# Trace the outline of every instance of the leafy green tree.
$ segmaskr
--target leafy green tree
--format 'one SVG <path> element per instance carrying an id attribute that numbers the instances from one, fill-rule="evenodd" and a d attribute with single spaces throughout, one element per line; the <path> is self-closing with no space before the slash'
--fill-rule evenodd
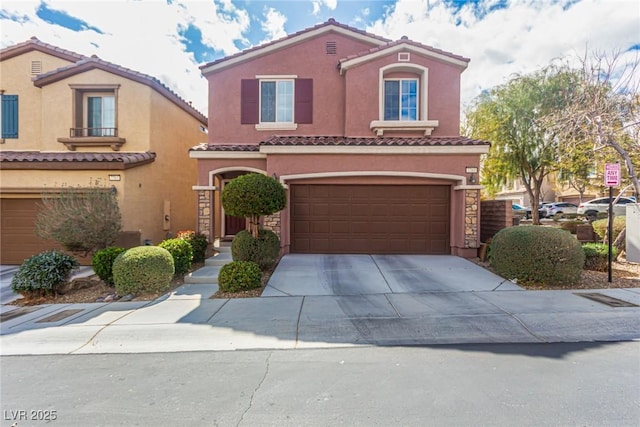
<path id="1" fill-rule="evenodd" d="M 116 240 L 121 230 L 121 215 L 115 193 L 109 188 L 99 186 L 99 181 L 94 181 L 89 188 L 72 188 L 66 187 L 55 193 L 42 194 L 42 208 L 38 215 L 36 222 L 36 234 L 45 239 L 53 239 L 62 245 L 66 250 L 85 256 L 98 250 L 111 246 Z"/>
<path id="2" fill-rule="evenodd" d="M 535 208 L 539 203 L 542 184 L 546 176 L 558 169 L 557 154 L 559 140 L 555 132 L 551 131 L 540 120 L 555 111 L 563 108 L 568 97 L 564 92 L 571 89 L 575 75 L 561 67 L 550 66 L 528 75 L 517 75 L 506 83 L 480 95 L 466 116 L 466 124 L 471 137 L 488 140 L 493 143 L 483 165 L 482 181 L 490 194 L 495 194 L 501 186 L 514 179 L 520 178 L 532 202 L 533 223 L 539 224 L 539 214 Z"/>
<path id="3" fill-rule="evenodd" d="M 283 186 L 275 179 L 261 174 L 251 173 L 237 177 L 226 185 L 222 193 L 222 203 L 226 214 L 237 217 L 244 217 L 249 219 L 249 231 L 253 237 L 257 239 L 260 225 L 260 216 L 266 215 L 270 215 L 283 209 L 286 204 L 286 192 Z"/>

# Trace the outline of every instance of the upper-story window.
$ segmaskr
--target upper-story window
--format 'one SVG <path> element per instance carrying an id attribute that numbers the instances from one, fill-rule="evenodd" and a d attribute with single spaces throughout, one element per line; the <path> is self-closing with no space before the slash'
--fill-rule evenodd
<path id="1" fill-rule="evenodd" d="M 241 103 L 240 120 L 241 124 L 254 124 L 256 130 L 295 130 L 299 124 L 311 124 L 313 119 L 313 80 L 297 78 L 297 76 L 256 76 L 256 79 L 242 79 L 241 84 Z"/>
<path id="2" fill-rule="evenodd" d="M 116 124 L 115 119 L 116 108 L 114 95 L 90 93 L 84 95 L 84 103 L 86 106 L 85 125 L 82 129 L 86 129 L 87 136 L 116 136 Z"/>
<path id="3" fill-rule="evenodd" d="M 260 80 L 260 123 L 294 123 L 294 80 Z"/>
<path id="4" fill-rule="evenodd" d="M 425 136 L 429 136 L 435 128 L 439 126 L 438 120 L 430 119 L 428 113 L 428 90 L 429 86 L 428 69 L 421 65 L 410 63 L 403 57 L 402 62 L 386 65 L 379 69 L 378 91 L 379 97 L 379 117 L 370 122 L 370 129 L 378 136 L 382 136 L 388 132 L 399 132 L 407 134 L 420 133 Z"/>
<path id="5" fill-rule="evenodd" d="M 1 129 L 1 138 L 6 139 L 13 139 L 18 138 L 19 123 L 18 116 L 18 95 L 10 95 L 0 94 L 0 101 Z"/>
<path id="6" fill-rule="evenodd" d="M 418 120 L 418 89 L 419 83 L 417 79 L 386 79 L 384 82 L 384 120 L 400 120 L 404 121 L 409 120 Z"/>
<path id="7" fill-rule="evenodd" d="M 72 109 L 73 113 L 69 137 L 59 137 L 58 141 L 65 144 L 69 150 L 74 150 L 78 147 L 91 147 L 110 146 L 112 150 L 117 151 L 127 140 L 119 135 L 118 128 L 118 95 L 120 84 L 71 84 L 72 94 Z"/>

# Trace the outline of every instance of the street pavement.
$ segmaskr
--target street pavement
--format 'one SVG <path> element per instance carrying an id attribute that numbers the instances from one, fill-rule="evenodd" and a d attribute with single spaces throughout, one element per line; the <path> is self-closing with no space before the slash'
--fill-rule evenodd
<path id="1" fill-rule="evenodd" d="M 596 343 L 442 345 L 417 347 L 373 347 L 317 349 L 138 354 L 2 356 L 0 408 L 3 415 L 2 426 L 45 426 L 44 417 L 55 418 L 50 424 L 64 426 L 210 426 L 231 427 L 266 426 L 549 426 L 599 426 L 636 427 L 640 419 L 640 342 Z"/>
<path id="2" fill-rule="evenodd" d="M 493 274 L 469 261 L 450 256 L 330 255 L 284 255 L 261 298 L 210 299 L 217 290 L 217 273 L 221 265 L 230 261 L 230 254 L 223 250 L 219 256 L 208 260 L 205 266 L 185 278 L 185 285 L 154 301 L 46 305 L 31 307 L 2 306 L 0 349 L 2 355 L 118 353 L 145 353 L 255 349 L 297 349 L 365 346 L 578 342 L 639 340 L 640 334 L 640 288 L 600 290 L 596 292 L 632 304 L 628 307 L 615 307 L 580 296 L 595 291 L 526 291 L 511 282 Z"/>

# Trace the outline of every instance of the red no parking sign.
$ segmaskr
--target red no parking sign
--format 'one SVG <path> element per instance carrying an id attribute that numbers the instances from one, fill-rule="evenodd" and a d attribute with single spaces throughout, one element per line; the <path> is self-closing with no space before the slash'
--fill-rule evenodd
<path id="1" fill-rule="evenodd" d="M 607 163 L 605 166 L 605 186 L 612 187 L 620 185 L 620 181 L 621 169 L 619 163 Z"/>

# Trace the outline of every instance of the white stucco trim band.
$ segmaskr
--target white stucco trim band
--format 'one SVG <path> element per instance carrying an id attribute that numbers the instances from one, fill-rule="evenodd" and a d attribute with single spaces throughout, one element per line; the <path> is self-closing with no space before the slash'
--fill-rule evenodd
<path id="1" fill-rule="evenodd" d="M 227 151 L 189 151 L 189 157 L 193 159 L 262 159 L 266 158 L 266 154 L 259 152 Z"/>
<path id="2" fill-rule="evenodd" d="M 214 183 L 215 175 L 221 174 L 227 172 L 231 172 L 238 171 L 258 173 L 265 175 L 268 173 L 263 170 L 251 167 L 241 166 L 232 166 L 230 167 L 224 167 L 209 171 L 208 176 L 209 186 L 215 188 Z"/>
<path id="3" fill-rule="evenodd" d="M 486 154 L 489 150 L 489 145 L 472 145 L 438 146 L 270 146 L 264 145 L 260 147 L 260 153 L 269 154 Z"/>
<path id="4" fill-rule="evenodd" d="M 197 191 L 216 191 L 218 187 L 214 186 L 204 186 L 194 185 L 193 187 L 192 185 L 192 190 Z"/>
<path id="5" fill-rule="evenodd" d="M 449 174 L 403 171 L 338 171 L 334 172 L 322 172 L 298 174 L 283 175 L 279 177 L 280 182 L 283 186 L 288 187 L 287 181 L 322 178 L 347 177 L 387 176 L 394 177 L 400 177 L 423 178 L 435 179 L 455 181 L 459 184 L 454 187 L 455 190 L 469 189 L 477 187 L 481 188 L 481 186 L 467 186 L 465 176 Z"/>

